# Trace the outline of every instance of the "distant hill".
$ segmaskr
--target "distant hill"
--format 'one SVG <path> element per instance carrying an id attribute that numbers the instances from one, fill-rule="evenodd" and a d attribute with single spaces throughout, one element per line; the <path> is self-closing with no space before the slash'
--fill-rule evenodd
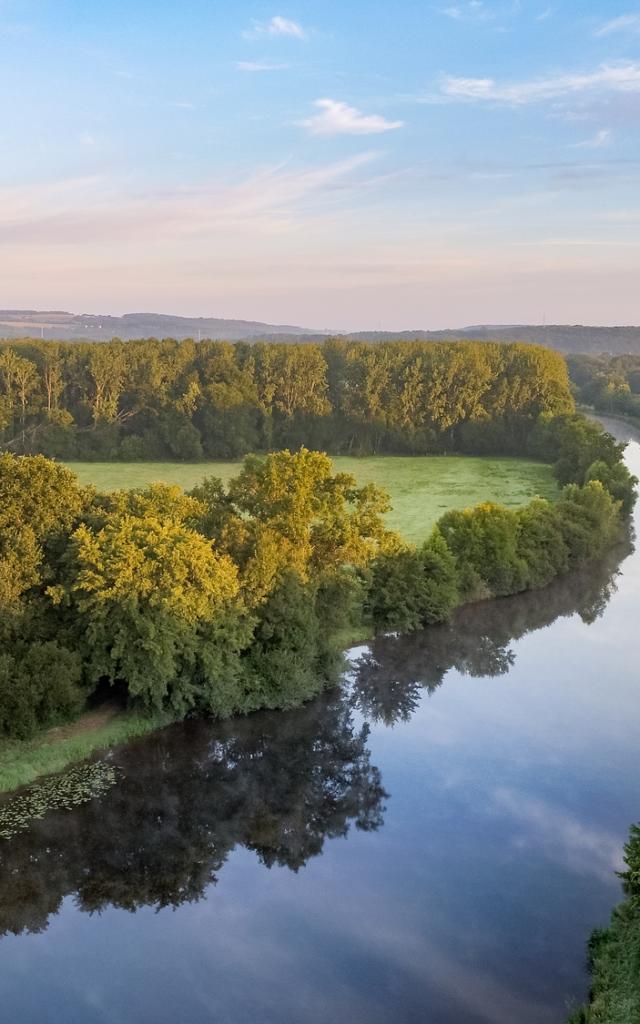
<path id="1" fill-rule="evenodd" d="M 200 338 L 223 338 L 229 340 L 264 338 L 282 335 L 304 336 L 315 332 L 293 325 L 272 325 L 259 322 L 214 318 L 193 318 L 151 313 L 132 313 L 121 316 L 77 314 L 62 311 L 0 310 L 0 337 L 9 338 L 33 336 L 59 340 L 83 340 L 100 341 L 118 337 L 125 340 L 144 337 Z"/>
<path id="2" fill-rule="evenodd" d="M 564 353 L 640 353 L 640 326 L 600 327 L 577 325 L 479 325 L 462 328 L 437 331 L 361 332 L 348 335 L 351 339 L 373 341 L 414 339 L 439 341 L 446 340 L 515 341 L 546 345 Z"/>
<path id="3" fill-rule="evenodd" d="M 120 317 L 69 313 L 60 311 L 0 310 L 0 337 L 9 338 L 32 336 L 48 339 L 101 341 L 116 337 L 126 340 L 143 337 L 204 338 L 235 340 L 301 340 L 316 341 L 334 335 L 360 341 L 412 340 L 443 340 L 520 341 L 542 344 L 565 353 L 640 353 L 640 326 L 600 327 L 577 325 L 480 325 L 436 331 L 413 330 L 397 332 L 366 331 L 351 333 L 320 331 L 289 325 L 274 325 L 260 322 L 215 318 L 195 318 L 149 313 L 130 313 Z"/>

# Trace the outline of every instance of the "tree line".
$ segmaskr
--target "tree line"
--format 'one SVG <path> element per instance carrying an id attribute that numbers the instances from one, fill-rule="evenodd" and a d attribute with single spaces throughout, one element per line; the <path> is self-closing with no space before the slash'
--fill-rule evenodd
<path id="1" fill-rule="evenodd" d="M 341 666 L 340 643 L 346 627 L 366 623 L 372 631 L 409 630 L 444 621 L 458 604 L 535 588 L 601 554 L 620 534 L 622 521 L 633 505 L 634 483 L 622 461 L 623 447 L 594 423 L 574 414 L 539 417 L 529 437 L 529 451 L 553 464 L 564 490 L 556 503 L 538 499 L 516 512 L 491 503 L 444 514 L 425 543 L 414 548 L 384 526 L 389 497 L 373 485 L 358 486 L 350 474 L 334 474 L 328 455 L 302 448 L 246 457 L 241 473 L 226 486 L 211 477 L 188 493 L 160 483 L 141 490 L 103 494 L 81 485 L 69 469 L 40 455 L 0 454 L 0 734 L 25 738 L 44 726 L 76 715 L 103 687 L 116 687 L 131 705 L 180 717 L 195 713 L 226 717 L 263 708 L 291 708 L 337 682 Z"/>
<path id="2" fill-rule="evenodd" d="M 640 420 L 640 355 L 620 355 L 614 356 L 604 355 L 581 355 L 569 356 L 567 360 L 571 381 L 576 397 L 581 404 L 589 406 L 603 413 L 616 414 Z"/>
<path id="3" fill-rule="evenodd" d="M 238 459 L 249 453 L 305 446 L 335 454 L 408 453 L 422 454 L 449 451 L 519 452 L 532 424 L 542 413 L 561 414 L 573 410 L 565 362 L 559 354 L 539 346 L 473 342 L 397 342 L 370 344 L 333 339 L 320 344 L 148 340 L 101 343 L 58 343 L 28 339 L 0 343 L 0 447 L 21 454 L 39 453 L 61 460 Z"/>

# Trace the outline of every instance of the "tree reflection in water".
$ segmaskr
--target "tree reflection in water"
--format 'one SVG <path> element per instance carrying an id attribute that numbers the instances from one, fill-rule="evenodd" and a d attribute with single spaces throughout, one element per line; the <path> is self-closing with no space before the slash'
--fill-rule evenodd
<path id="1" fill-rule="evenodd" d="M 449 623 L 406 636 L 389 636 L 376 638 L 363 656 L 358 659 L 351 674 L 351 702 L 368 720 L 392 725 L 396 722 L 409 720 L 420 702 L 423 689 L 432 692 L 441 685 L 447 672 L 452 669 L 473 677 L 496 676 L 508 673 L 516 658 L 509 644 L 530 632 L 544 628 L 560 617 L 578 614 L 586 624 L 592 623 L 602 614 L 616 587 L 616 579 L 621 561 L 631 552 L 628 543 L 619 546 L 604 560 L 578 573 L 567 574 L 544 589 L 470 605 L 457 611 Z"/>
<path id="2" fill-rule="evenodd" d="M 341 691 L 336 691 L 296 711 L 263 713 L 226 723 L 186 722 L 116 751 L 122 781 L 104 797 L 67 813 L 52 813 L 22 834 L 0 844 L 0 931 L 43 930 L 65 896 L 74 893 L 80 909 L 92 912 L 111 905 L 133 911 L 143 905 L 162 907 L 199 899 L 215 879 L 235 845 L 253 849 L 264 866 L 281 865 L 297 870 L 322 850 L 324 839 L 346 835 L 351 824 L 362 830 L 375 830 L 382 824 L 384 794 L 378 769 L 372 766 L 366 745 L 368 726 L 355 727 L 352 712 Z"/>
<path id="3" fill-rule="evenodd" d="M 121 782 L 101 798 L 68 812 L 53 812 L 13 839 L 0 842 L 0 933 L 44 930 L 66 896 L 73 895 L 80 910 L 92 912 L 111 906 L 133 911 L 142 906 L 166 907 L 200 899 L 216 879 L 236 845 L 252 850 L 266 867 L 285 866 L 295 871 L 321 852 L 326 839 L 346 835 L 352 825 L 361 830 L 375 830 L 382 826 L 385 795 L 379 770 L 372 764 L 367 746 L 368 724 L 357 724 L 358 714 L 388 724 L 408 719 L 417 707 L 423 689 L 433 691 L 451 668 L 477 677 L 507 673 L 514 659 L 509 642 L 560 617 L 577 613 L 588 623 L 601 615 L 614 588 L 619 562 L 629 551 L 621 548 L 605 563 L 559 581 L 544 590 L 462 609 L 450 624 L 402 638 L 378 638 L 354 668 L 347 685 L 294 712 L 261 713 L 224 723 L 188 721 L 115 751 L 113 759 L 120 769 Z"/>

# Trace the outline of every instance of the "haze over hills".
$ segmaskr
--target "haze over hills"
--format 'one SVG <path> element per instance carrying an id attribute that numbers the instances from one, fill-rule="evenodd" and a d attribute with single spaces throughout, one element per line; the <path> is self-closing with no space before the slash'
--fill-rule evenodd
<path id="1" fill-rule="evenodd" d="M 640 353 L 640 326 L 528 325 L 478 325 L 443 330 L 367 331 L 344 333 L 339 331 L 317 330 L 291 325 L 276 325 L 260 322 L 209 317 L 197 318 L 151 313 L 132 313 L 121 316 L 77 314 L 62 311 L 0 310 L 0 337 L 7 339 L 26 337 L 40 337 L 45 339 L 102 341 L 117 337 L 127 340 L 144 337 L 243 340 L 298 340 L 319 341 L 327 337 L 339 335 L 349 339 L 363 341 L 409 340 L 475 340 L 520 341 L 545 345 L 566 353 Z"/>
<path id="2" fill-rule="evenodd" d="M 0 336 L 7 338 L 38 336 L 48 339 L 101 341 L 117 337 L 126 340 L 144 337 L 201 338 L 224 338 L 228 340 L 237 340 L 269 337 L 275 335 L 288 335 L 301 336 L 316 333 L 307 329 L 291 325 L 274 325 L 258 322 L 218 318 L 194 318 L 151 313 L 129 313 L 122 316 L 79 314 L 60 311 L 14 310 L 0 310 Z"/>

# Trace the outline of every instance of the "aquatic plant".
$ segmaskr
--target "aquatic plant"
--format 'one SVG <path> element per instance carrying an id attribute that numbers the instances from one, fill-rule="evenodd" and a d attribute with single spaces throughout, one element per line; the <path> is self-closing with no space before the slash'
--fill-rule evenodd
<path id="1" fill-rule="evenodd" d="M 117 783 L 117 768 L 103 760 L 90 763 L 76 766 L 62 775 L 50 777 L 24 790 L 0 807 L 0 838 L 9 839 L 28 828 L 34 821 L 42 819 L 49 812 L 59 810 L 67 810 L 101 796 Z"/>

